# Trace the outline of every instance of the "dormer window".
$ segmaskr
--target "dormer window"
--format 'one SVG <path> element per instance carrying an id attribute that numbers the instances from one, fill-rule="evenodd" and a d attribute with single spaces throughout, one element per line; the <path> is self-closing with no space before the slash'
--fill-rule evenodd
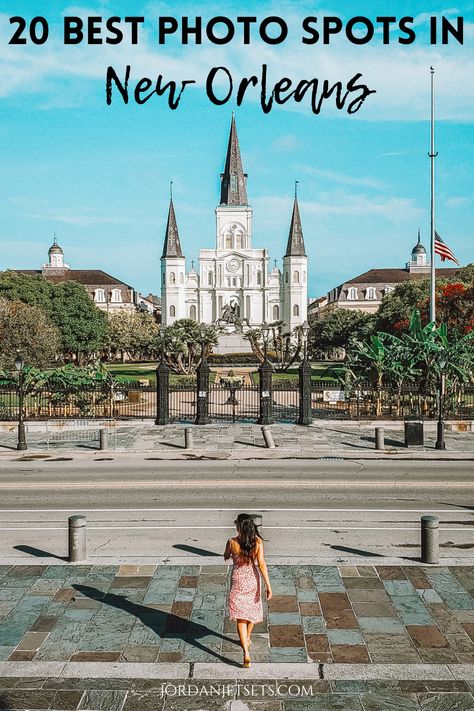
<path id="1" fill-rule="evenodd" d="M 105 297 L 105 293 L 104 289 L 96 289 L 95 292 L 94 300 L 98 303 L 105 303 L 106 299 Z"/>
<path id="2" fill-rule="evenodd" d="M 356 300 L 358 299 L 357 288 L 353 287 L 350 287 L 348 290 L 347 295 L 347 299 L 350 300 Z"/>
<path id="3" fill-rule="evenodd" d="M 375 300 L 376 298 L 376 291 L 374 287 L 368 287 L 366 290 L 366 299 L 369 300 Z"/>
<path id="4" fill-rule="evenodd" d="M 122 302 L 122 297 L 121 290 L 117 288 L 116 288 L 112 290 L 111 301 L 115 303 L 120 302 Z"/>

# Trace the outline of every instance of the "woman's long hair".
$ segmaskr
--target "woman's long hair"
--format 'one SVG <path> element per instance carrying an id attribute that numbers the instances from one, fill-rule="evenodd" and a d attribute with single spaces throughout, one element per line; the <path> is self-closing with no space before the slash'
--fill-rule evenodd
<path id="1" fill-rule="evenodd" d="M 237 516 L 236 523 L 238 530 L 238 537 L 240 548 L 240 555 L 247 561 L 252 559 L 256 556 L 257 539 L 262 537 L 259 532 L 258 527 L 251 516 L 246 513 L 242 513 Z"/>

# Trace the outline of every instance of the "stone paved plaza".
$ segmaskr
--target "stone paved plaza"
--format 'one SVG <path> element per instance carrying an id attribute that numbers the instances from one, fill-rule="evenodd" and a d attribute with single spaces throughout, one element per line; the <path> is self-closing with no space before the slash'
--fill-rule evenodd
<path id="1" fill-rule="evenodd" d="M 275 454 L 283 451 L 295 454 L 314 454 L 341 451 L 358 457 L 375 450 L 375 426 L 355 423 L 333 423 L 326 421 L 308 427 L 286 424 L 276 424 L 271 426 L 276 446 Z M 172 424 L 165 426 L 154 426 L 143 423 L 108 425 L 108 448 L 127 451 L 154 451 L 177 457 L 184 455 L 184 429 L 186 425 Z M 265 449 L 260 426 L 255 424 L 234 424 L 224 423 L 193 427 L 194 451 L 203 451 L 222 455 L 239 452 L 248 455 L 262 456 L 269 451 Z M 99 449 L 99 424 L 84 423 L 76 428 L 69 423 L 64 428 L 53 422 L 45 423 L 39 428 L 32 425 L 28 432 L 29 450 L 74 450 L 86 452 Z M 392 424 L 384 427 L 386 452 L 423 452 L 434 451 L 436 434 L 433 422 L 425 427 L 425 446 L 405 448 L 403 424 Z M 445 434 L 447 452 L 474 454 L 474 432 L 447 431 Z M 0 435 L 0 451 L 8 452 L 15 449 L 17 440 L 16 425 L 4 425 Z"/>
<path id="2" fill-rule="evenodd" d="M 0 589 L 0 660 L 20 661 L 221 662 L 229 664 L 229 671 L 242 661 L 235 631 L 235 624 L 226 618 L 226 599 L 230 575 L 228 566 L 155 566 L 26 565 L 1 568 Z M 269 566 L 274 595 L 265 612 L 265 620 L 256 626 L 252 654 L 254 662 L 368 663 L 474 663 L 474 569 L 466 567 L 306 566 Z"/>
<path id="3" fill-rule="evenodd" d="M 228 566 L 118 566 L 62 565 L 1 566 L 0 570 L 0 709 L 45 709 L 90 711 L 330 711 L 426 710 L 463 711 L 474 708 L 474 567 L 380 566 L 269 566 L 274 595 L 265 611 L 265 620 L 256 626 L 252 651 L 253 662 L 260 670 L 241 670 L 241 655 L 233 624 L 225 615 L 229 573 Z M 417 669 L 417 673 L 380 679 L 357 673 L 365 667 Z M 169 679 L 158 673 L 124 677 L 116 672 L 122 667 L 143 671 L 147 667 L 174 670 Z M 73 674 L 48 674 L 44 669 L 64 665 L 77 668 Z M 264 670 L 276 667 L 286 672 L 267 676 Z M 210 668 L 207 678 L 199 678 L 198 668 Z M 473 669 L 472 674 L 456 675 L 455 669 Z M 449 673 L 440 677 L 431 671 L 443 667 Z M 341 677 L 330 672 L 342 668 L 350 670 Z M 212 669 L 220 669 L 212 683 Z M 304 665 L 306 674 L 297 677 Z"/>

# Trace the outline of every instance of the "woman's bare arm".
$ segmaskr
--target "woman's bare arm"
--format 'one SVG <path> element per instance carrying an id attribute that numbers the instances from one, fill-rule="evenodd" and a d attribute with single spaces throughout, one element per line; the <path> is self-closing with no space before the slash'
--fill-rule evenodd
<path id="1" fill-rule="evenodd" d="M 264 558 L 264 554 L 263 541 L 259 539 L 257 549 L 257 559 L 258 565 L 264 579 L 266 587 L 266 595 L 268 601 L 272 598 L 272 591 L 270 582 L 268 572 L 267 566 Z"/>
<path id="2" fill-rule="evenodd" d="M 224 553 L 224 560 L 226 560 L 230 559 L 231 555 L 232 547 L 232 539 L 228 539 Z"/>

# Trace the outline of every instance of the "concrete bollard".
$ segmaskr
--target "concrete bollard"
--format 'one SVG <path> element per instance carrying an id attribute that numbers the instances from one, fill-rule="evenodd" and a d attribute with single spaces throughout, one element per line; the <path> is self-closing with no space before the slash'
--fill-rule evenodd
<path id="1" fill-rule="evenodd" d="M 185 449 L 192 449 L 193 447 L 193 432 L 192 428 L 185 428 L 184 432 L 185 438 Z"/>
<path id="2" fill-rule="evenodd" d="M 263 519 L 262 514 L 255 513 L 251 513 L 250 515 L 253 520 L 255 525 L 259 527 L 262 526 L 263 522 Z"/>
<path id="3" fill-rule="evenodd" d="M 265 425 L 261 427 L 262 434 L 265 442 L 265 446 L 268 448 L 275 448 L 275 445 L 272 432 L 270 428 L 270 427 Z"/>
<path id="4" fill-rule="evenodd" d="M 421 516 L 421 560 L 423 563 L 434 564 L 438 564 L 439 548 L 439 518 L 429 515 Z"/>
<path id="5" fill-rule="evenodd" d="M 99 432 L 99 449 L 102 450 L 107 450 L 108 448 L 108 432 L 107 430 L 102 428 Z"/>
<path id="6" fill-rule="evenodd" d="M 73 563 L 83 561 L 86 559 L 86 517 L 83 515 L 76 515 L 68 517 L 68 539 L 69 551 L 68 556 L 69 562 Z"/>
<path id="7" fill-rule="evenodd" d="M 385 448 L 384 429 L 381 427 L 376 427 L 375 430 L 375 448 L 378 450 L 382 450 Z"/>

